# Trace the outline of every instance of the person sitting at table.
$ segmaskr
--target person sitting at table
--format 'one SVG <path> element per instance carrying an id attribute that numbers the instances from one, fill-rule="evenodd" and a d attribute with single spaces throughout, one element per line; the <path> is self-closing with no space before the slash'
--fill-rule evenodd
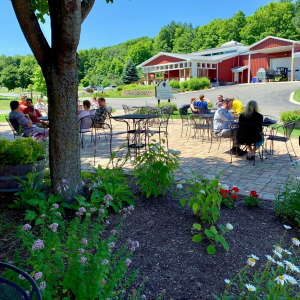
<path id="1" fill-rule="evenodd" d="M 14 100 L 10 102 L 10 105 L 11 111 L 9 114 L 9 119 L 16 119 L 19 125 L 22 129 L 23 136 L 27 137 L 32 135 L 35 133 L 42 134 L 46 134 L 49 132 L 43 128 L 36 127 L 32 127 L 34 126 L 28 114 L 23 114 L 20 109 L 20 105 L 19 102 Z"/>
<path id="2" fill-rule="evenodd" d="M 96 97 L 93 97 L 91 105 L 97 108 L 99 107 L 99 105 Z"/>
<path id="3" fill-rule="evenodd" d="M 209 99 L 205 98 L 206 97 L 202 94 L 200 95 L 198 95 L 200 96 L 196 98 L 196 102 L 198 99 L 198 101 L 203 102 L 203 101 L 207 103 L 208 104 L 212 103 L 211 102 Z"/>
<path id="4" fill-rule="evenodd" d="M 197 98 L 192 102 L 191 100 L 191 109 L 193 112 L 194 113 L 198 114 L 198 113 L 202 113 L 207 114 L 208 112 L 207 102 L 203 100 L 205 99 L 204 95 L 200 95 L 198 99 L 200 100 L 196 102 Z M 205 108 L 201 111 L 203 112 L 200 111 L 200 107 L 201 107 Z M 192 99 L 194 99 L 193 97 Z"/>
<path id="5" fill-rule="evenodd" d="M 235 114 L 238 115 L 240 115 L 243 111 L 244 113 L 244 108 L 242 103 L 241 101 L 236 99 L 233 97 L 229 98 L 233 101 L 232 109 L 233 109 Z"/>
<path id="6" fill-rule="evenodd" d="M 223 96 L 222 95 L 218 95 L 217 99 L 218 99 L 217 103 L 215 104 L 214 108 L 218 108 L 222 107 L 222 106 L 224 102 Z"/>
<path id="7" fill-rule="evenodd" d="M 99 108 L 95 110 L 94 125 L 96 127 L 102 127 L 102 124 L 97 124 L 97 122 L 99 123 L 103 123 L 107 117 L 108 113 L 106 106 L 105 98 L 101 97 L 98 99 Z"/>
<path id="8" fill-rule="evenodd" d="M 47 106 L 44 102 L 42 98 L 38 98 L 37 101 L 37 102 L 34 106 L 35 109 L 39 110 L 40 113 L 44 116 L 48 115 L 47 114 Z"/>
<path id="9" fill-rule="evenodd" d="M 27 106 L 26 101 L 27 96 L 25 95 L 24 94 L 21 98 L 21 101 L 19 102 L 20 108 L 20 110 L 22 113 Z"/>
<path id="10" fill-rule="evenodd" d="M 82 118 L 91 114 L 91 109 L 90 111 L 91 104 L 89 100 L 84 100 L 83 102 L 83 106 L 84 110 L 78 115 L 78 120 L 80 120 Z"/>
<path id="11" fill-rule="evenodd" d="M 255 125 L 258 127 L 258 133 L 256 129 L 253 133 L 249 131 L 249 136 L 245 137 L 245 140 L 249 139 L 249 141 L 257 140 L 257 141 L 256 145 L 252 147 L 251 145 L 246 145 L 249 152 L 247 156 L 248 161 L 249 160 L 253 160 L 254 158 L 255 153 L 256 149 L 262 146 L 264 139 L 262 133 L 262 129 L 263 117 L 258 111 L 258 105 L 256 101 L 252 100 L 247 103 L 247 104 L 244 112 L 240 115 L 239 120 L 239 122 L 244 123 Z"/>
<path id="12" fill-rule="evenodd" d="M 33 107 L 32 99 L 28 98 L 26 100 L 26 104 L 27 106 L 23 111 L 24 114 L 28 114 L 30 118 L 33 123 L 37 123 L 40 122 L 39 117 L 42 117 L 42 115 L 38 109 L 35 109 L 34 105 Z"/>
<path id="13" fill-rule="evenodd" d="M 233 138 L 233 148 L 231 149 L 231 153 L 236 155 L 241 156 L 247 153 L 247 151 L 244 151 L 240 149 L 237 145 L 236 138 L 235 140 L 235 135 L 232 134 L 232 130 L 229 127 L 230 124 L 234 123 L 234 118 L 235 118 L 229 111 L 232 107 L 232 101 L 228 98 L 226 98 L 223 103 L 222 107 L 219 108 L 216 112 L 214 116 L 214 131 L 216 135 L 221 137 L 228 138 Z"/>

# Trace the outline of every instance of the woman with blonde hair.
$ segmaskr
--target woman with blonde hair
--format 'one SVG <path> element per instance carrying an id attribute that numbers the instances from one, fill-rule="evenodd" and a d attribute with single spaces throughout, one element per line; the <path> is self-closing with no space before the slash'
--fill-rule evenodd
<path id="1" fill-rule="evenodd" d="M 255 153 L 256 149 L 262 146 L 264 139 L 262 133 L 262 129 L 263 117 L 258 111 L 258 105 L 256 101 L 252 100 L 247 103 L 247 104 L 244 112 L 240 115 L 239 122 L 242 123 L 251 124 L 257 126 L 258 130 L 253 130 L 253 132 L 247 132 L 248 136 L 244 137 L 246 142 L 248 138 L 248 140 L 251 141 L 256 140 L 257 142 L 255 146 L 247 145 L 247 142 L 246 144 L 249 154 L 247 155 L 247 159 L 249 160 L 253 160 L 254 158 Z"/>

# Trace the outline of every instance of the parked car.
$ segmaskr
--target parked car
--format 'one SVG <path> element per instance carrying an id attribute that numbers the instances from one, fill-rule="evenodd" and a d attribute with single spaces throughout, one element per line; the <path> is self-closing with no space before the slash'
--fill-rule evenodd
<path id="1" fill-rule="evenodd" d="M 111 90 L 116 89 L 117 86 L 115 85 L 111 85 L 106 87 L 105 86 L 104 90 Z"/>
<path id="2" fill-rule="evenodd" d="M 97 87 L 95 86 L 88 86 L 82 89 L 85 91 L 86 89 L 90 89 L 97 90 Z"/>

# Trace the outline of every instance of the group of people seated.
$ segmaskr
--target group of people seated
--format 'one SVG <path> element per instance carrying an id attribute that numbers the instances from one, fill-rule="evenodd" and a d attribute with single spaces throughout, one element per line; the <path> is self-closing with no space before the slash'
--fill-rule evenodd
<path id="1" fill-rule="evenodd" d="M 94 115 L 93 119 L 94 121 L 94 126 L 97 127 L 101 127 L 101 124 L 98 124 L 104 122 L 107 116 L 108 112 L 106 106 L 106 102 L 105 98 L 101 97 L 97 99 L 97 106 L 98 108 L 94 110 L 91 110 L 91 102 L 88 100 L 84 100 L 83 103 L 83 109 L 84 109 L 78 116 L 78 120 L 79 120 L 89 115 Z M 95 103 L 94 102 L 96 98 L 93 98 L 93 103 L 95 107 Z"/>
<path id="2" fill-rule="evenodd" d="M 219 107 L 215 113 L 213 126 L 215 134 L 218 136 L 226 138 L 233 138 L 233 148 L 231 149 L 231 153 L 240 156 L 247 154 L 247 160 L 253 160 L 254 158 L 255 152 L 258 147 L 262 146 L 263 142 L 262 125 L 263 121 L 263 117 L 258 111 L 258 107 L 257 102 L 253 100 L 249 101 L 244 109 L 241 104 L 239 100 L 235 100 L 231 98 L 227 98 L 222 100 L 220 99 L 217 104 Z M 237 137 L 239 137 L 239 133 L 232 130 L 229 126 L 238 120 L 239 123 L 243 124 L 247 124 L 256 125 L 252 127 L 248 127 L 252 129 L 247 131 L 248 136 L 243 136 L 243 145 L 245 143 L 248 151 L 240 149 L 238 142 Z M 236 116 L 230 112 L 233 109 L 234 101 L 239 101 L 236 104 L 236 108 L 235 112 L 242 112 Z M 254 140 L 256 141 L 256 145 L 252 146 Z M 247 145 L 247 140 L 250 143 Z"/>
<path id="3" fill-rule="evenodd" d="M 10 102 L 11 111 L 9 114 L 9 118 L 12 124 L 16 119 L 18 127 L 21 128 L 21 133 L 26 137 L 31 136 L 35 133 L 40 134 L 46 134 L 49 132 L 45 128 L 47 124 L 43 124 L 43 121 L 37 119 L 42 116 L 39 111 L 39 110 L 34 108 L 33 104 L 31 99 L 23 97 L 20 103 L 15 100 Z M 18 129 L 14 126 L 16 130 Z"/>

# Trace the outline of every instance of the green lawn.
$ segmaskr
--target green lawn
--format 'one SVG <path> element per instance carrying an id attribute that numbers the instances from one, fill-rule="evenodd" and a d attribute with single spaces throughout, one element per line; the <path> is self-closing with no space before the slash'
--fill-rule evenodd
<path id="1" fill-rule="evenodd" d="M 9 105 L 12 100 L 16 100 L 19 101 L 19 98 L 15 97 L 9 97 L 1 96 L 0 94 L 0 110 L 10 110 L 10 105 Z"/>
<path id="2" fill-rule="evenodd" d="M 293 138 L 299 138 L 300 134 L 300 129 L 294 129 L 291 136 Z M 282 128 L 279 128 L 278 132 L 279 131 L 282 135 L 283 133 L 283 132 Z"/>
<path id="3" fill-rule="evenodd" d="M 294 94 L 293 99 L 296 101 L 300 102 L 300 89 L 299 89 L 295 91 Z"/>
<path id="4" fill-rule="evenodd" d="M 7 122 L 5 118 L 5 116 L 8 116 L 8 114 L 0 114 L 0 123 Z"/>
<path id="5" fill-rule="evenodd" d="M 152 97 L 152 96 L 134 95 L 124 96 L 122 95 L 122 91 L 109 91 L 111 92 L 107 92 L 106 95 L 102 96 L 105 98 L 105 97 L 110 98 L 139 98 Z M 80 92 L 79 94 L 79 98 L 91 98 L 95 96 L 92 94 L 80 95 Z"/>

